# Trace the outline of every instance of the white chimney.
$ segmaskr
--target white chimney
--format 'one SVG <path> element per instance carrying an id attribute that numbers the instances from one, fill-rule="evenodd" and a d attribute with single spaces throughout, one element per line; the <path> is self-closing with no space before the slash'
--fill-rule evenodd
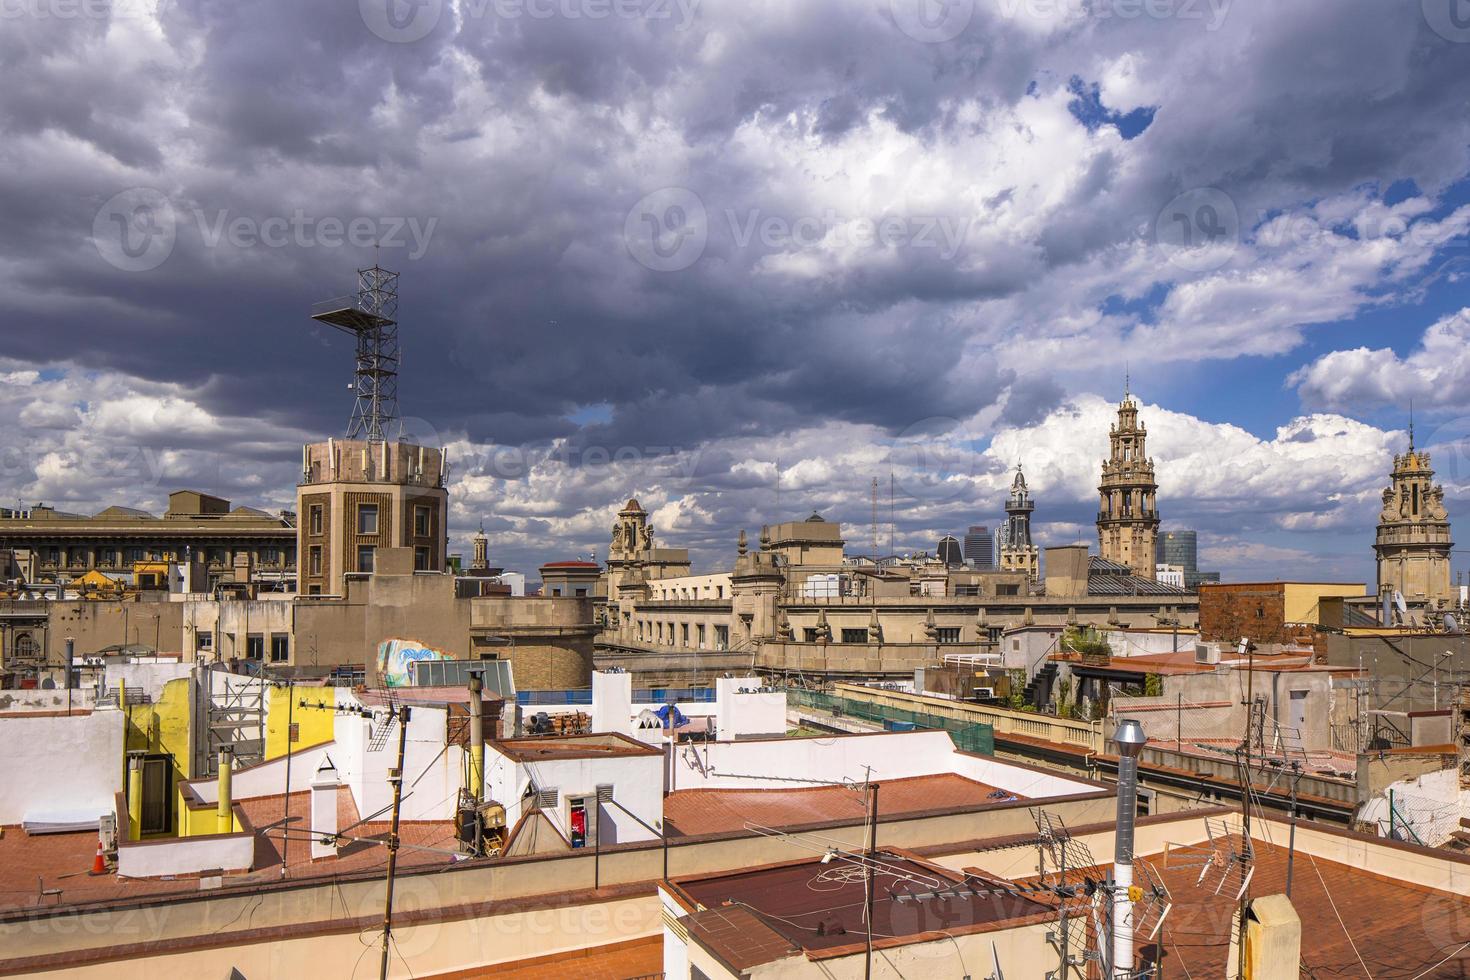
<path id="1" fill-rule="evenodd" d="M 310 786 L 310 828 L 312 832 L 311 855 L 313 860 L 337 856 L 335 836 L 338 830 L 338 818 L 337 801 L 340 782 L 338 772 L 329 756 L 324 754 L 322 762 L 313 776 Z M 324 839 L 331 841 L 325 844 Z"/>

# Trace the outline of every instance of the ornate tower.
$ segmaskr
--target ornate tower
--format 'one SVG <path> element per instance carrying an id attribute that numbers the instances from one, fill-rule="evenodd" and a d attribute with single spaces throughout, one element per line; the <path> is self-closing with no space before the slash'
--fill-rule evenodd
<path id="1" fill-rule="evenodd" d="M 1007 519 L 1000 555 L 999 568 L 1006 570 L 1026 571 L 1033 580 L 1039 578 L 1039 549 L 1031 540 L 1030 519 L 1034 506 L 1019 462 L 1006 505 Z"/>
<path id="2" fill-rule="evenodd" d="M 472 539 L 473 553 L 470 569 L 476 571 L 482 571 L 488 569 L 488 540 L 481 523 L 479 529 Z"/>
<path id="3" fill-rule="evenodd" d="M 1390 486 L 1383 491 L 1383 507 L 1378 525 L 1374 548 L 1377 560 L 1377 577 L 1380 594 L 1388 590 L 1399 591 L 1408 602 L 1448 603 L 1452 601 L 1450 568 L 1451 530 L 1443 500 L 1443 487 L 1434 483 L 1429 453 L 1415 450 L 1411 423 L 1409 449 L 1405 454 L 1395 456 Z"/>
<path id="4" fill-rule="evenodd" d="M 1139 422 L 1137 403 L 1127 391 L 1118 409 L 1118 421 L 1110 428 L 1110 457 L 1103 464 L 1100 486 L 1100 509 L 1097 519 L 1100 557 L 1128 565 L 1136 575 L 1152 580 L 1155 576 L 1155 542 L 1160 521 L 1157 510 L 1153 460 L 1146 453 L 1146 428 Z"/>

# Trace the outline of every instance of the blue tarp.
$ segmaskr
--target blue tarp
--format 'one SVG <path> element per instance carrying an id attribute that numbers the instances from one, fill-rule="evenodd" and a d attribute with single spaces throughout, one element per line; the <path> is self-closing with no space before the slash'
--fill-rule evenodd
<path id="1" fill-rule="evenodd" d="M 687 723 L 688 719 L 672 704 L 665 704 L 655 711 L 663 727 L 678 727 Z M 672 723 L 670 719 L 670 712 L 673 716 Z"/>

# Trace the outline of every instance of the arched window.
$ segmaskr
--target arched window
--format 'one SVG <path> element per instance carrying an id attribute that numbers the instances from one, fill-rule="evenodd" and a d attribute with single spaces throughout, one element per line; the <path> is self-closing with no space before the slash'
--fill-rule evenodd
<path id="1" fill-rule="evenodd" d="M 40 652 L 38 643 L 30 632 L 19 632 L 15 637 L 13 644 L 13 656 L 17 659 L 34 659 L 38 657 Z"/>

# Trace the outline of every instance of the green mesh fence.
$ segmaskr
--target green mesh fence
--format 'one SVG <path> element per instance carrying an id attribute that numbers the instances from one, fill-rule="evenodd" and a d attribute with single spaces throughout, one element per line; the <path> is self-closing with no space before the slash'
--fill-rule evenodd
<path id="1" fill-rule="evenodd" d="M 991 725 L 968 723 L 958 719 L 802 689 L 789 689 L 785 692 L 789 703 L 828 712 L 839 717 L 849 717 L 879 724 L 890 730 L 926 729 L 947 731 L 959 750 L 990 755 L 994 754 L 993 729 Z"/>

